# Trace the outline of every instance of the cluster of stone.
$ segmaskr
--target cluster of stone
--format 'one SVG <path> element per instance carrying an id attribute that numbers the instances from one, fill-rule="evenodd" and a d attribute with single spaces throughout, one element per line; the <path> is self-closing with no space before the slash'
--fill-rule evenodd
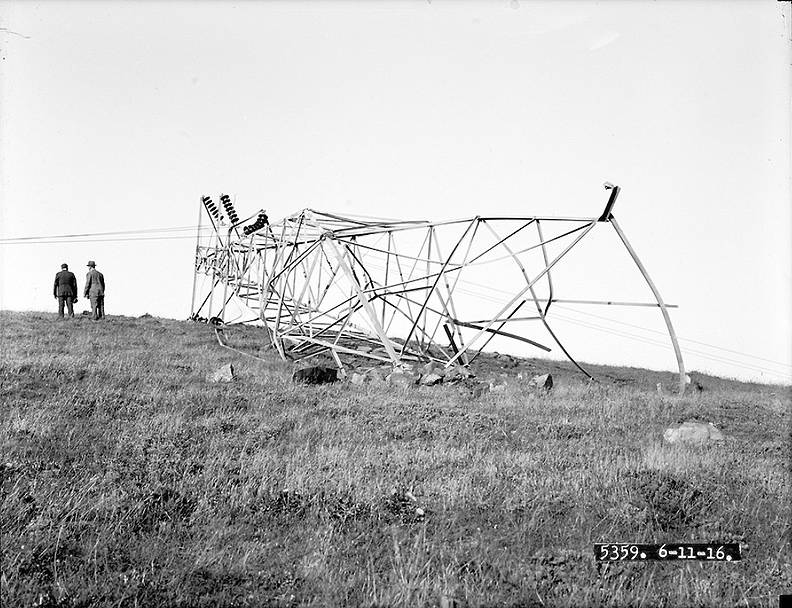
<path id="1" fill-rule="evenodd" d="M 508 385 L 507 378 L 496 378 L 490 381 L 482 381 L 475 378 L 473 373 L 466 367 L 459 365 L 447 367 L 441 363 L 433 361 L 417 367 L 407 362 L 395 367 L 388 366 L 357 369 L 346 376 L 352 385 L 378 384 L 382 383 L 396 387 L 452 385 L 464 394 L 476 398 L 487 392 L 505 392 Z M 295 369 L 292 374 L 292 381 L 296 383 L 309 384 L 333 383 L 339 380 L 339 369 L 330 366 L 316 365 Z M 206 381 L 212 383 L 221 383 L 232 382 L 237 378 L 232 364 L 227 364 L 206 375 Z M 542 389 L 549 392 L 553 386 L 553 379 L 550 374 L 534 375 L 525 385 L 531 389 Z M 524 381 L 522 373 L 515 378 L 519 381 Z"/>
<path id="2" fill-rule="evenodd" d="M 448 367 L 438 362 L 430 362 L 420 367 L 408 363 L 392 368 L 371 368 L 367 370 L 358 369 L 350 374 L 349 381 L 354 385 L 360 386 L 371 383 L 385 383 L 392 386 L 403 387 L 426 386 L 437 386 L 441 385 L 452 386 L 470 397 L 477 398 L 486 392 L 504 392 L 509 384 L 505 378 L 496 378 L 492 380 L 478 380 L 467 367 L 456 365 Z M 549 373 L 531 377 L 525 384 L 529 389 L 542 389 L 549 392 L 553 386 L 553 378 Z M 523 381 L 523 374 L 518 374 L 517 381 Z"/>

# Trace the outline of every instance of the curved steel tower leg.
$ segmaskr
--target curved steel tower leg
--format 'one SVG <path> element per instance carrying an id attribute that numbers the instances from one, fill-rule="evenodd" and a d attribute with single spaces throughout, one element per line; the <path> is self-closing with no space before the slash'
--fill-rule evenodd
<path id="1" fill-rule="evenodd" d="M 675 332 L 668 313 L 667 308 L 658 290 L 649 276 L 645 268 L 623 232 L 620 228 L 615 218 L 611 215 L 608 220 L 616 231 L 622 241 L 651 289 L 660 308 L 664 318 L 671 340 L 675 353 L 679 370 L 679 395 L 684 394 L 686 386 L 686 374 L 681 352 Z"/>
<path id="2" fill-rule="evenodd" d="M 596 379 L 573 358 L 550 327 L 547 321 L 546 317 L 553 300 L 553 285 L 550 271 L 546 275 L 548 280 L 549 292 L 546 306 L 543 311 L 536 303 L 541 316 L 541 320 L 550 335 L 568 359 L 584 374 L 591 380 Z M 536 225 L 544 262 L 546 266 L 550 263 L 539 219 L 537 220 Z"/>
<path id="3" fill-rule="evenodd" d="M 542 317 L 542 321 L 546 329 L 556 343 L 565 355 L 573 365 L 591 380 L 597 380 L 591 374 L 574 359 L 561 342 L 552 330 L 544 317 Z"/>
<path id="4" fill-rule="evenodd" d="M 539 318 L 550 335 L 568 359 L 584 374 L 591 380 L 595 378 L 573 358 L 550 327 L 546 318 L 546 314 L 552 301 L 553 293 L 551 274 L 548 269 L 546 276 L 548 280 L 549 288 L 548 302 L 546 307 L 543 311 L 538 301 L 534 287 L 523 265 L 510 247 L 504 241 L 499 244 L 503 246 L 512 257 L 519 268 L 526 282 L 529 287 L 530 293 L 540 316 Z M 548 256 L 538 219 L 536 223 L 544 261 L 546 267 L 550 266 L 550 261 Z M 483 222 L 490 231 L 497 239 L 501 240 L 492 227 L 488 223 Z M 516 313 L 517 309 L 515 309 L 510 316 Z M 505 325 L 502 323 L 498 329 Z M 528 302 L 527 298 L 523 303 Z"/>

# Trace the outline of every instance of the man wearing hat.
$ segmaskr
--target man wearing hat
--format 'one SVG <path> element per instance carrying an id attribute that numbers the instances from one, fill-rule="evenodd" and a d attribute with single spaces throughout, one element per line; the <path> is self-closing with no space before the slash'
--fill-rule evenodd
<path id="1" fill-rule="evenodd" d="M 103 274 L 95 269 L 96 263 L 91 260 L 87 265 L 89 268 L 86 278 L 86 282 L 84 290 L 84 297 L 89 298 L 91 304 L 93 315 L 93 320 L 98 320 L 104 317 L 104 305 L 105 283 Z"/>
<path id="2" fill-rule="evenodd" d="M 61 266 L 61 271 L 56 274 L 54 285 L 54 296 L 58 301 L 58 310 L 59 318 L 64 318 L 64 304 L 67 306 L 69 317 L 74 317 L 73 303 L 77 301 L 77 294 L 78 292 L 76 278 L 74 274 L 68 270 L 68 265 L 64 262 Z"/>

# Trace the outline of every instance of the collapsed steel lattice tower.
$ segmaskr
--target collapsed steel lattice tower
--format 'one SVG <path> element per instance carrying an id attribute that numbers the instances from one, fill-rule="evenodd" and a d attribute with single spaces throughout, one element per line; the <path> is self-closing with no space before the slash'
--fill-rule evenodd
<path id="1" fill-rule="evenodd" d="M 550 326 L 551 307 L 555 302 L 659 307 L 678 360 L 680 394 L 685 388 L 685 367 L 666 305 L 612 213 L 620 187 L 605 183 L 611 194 L 602 215 L 592 218 L 564 217 L 477 217 L 441 222 L 387 220 L 344 216 L 307 209 L 271 225 L 265 212 L 240 220 L 228 195 L 221 195 L 222 210 L 207 195 L 200 200 L 191 318 L 218 323 L 259 323 L 267 327 L 270 343 L 283 358 L 302 359 L 328 352 L 343 370 L 342 355 L 355 355 L 396 365 L 409 360 L 435 360 L 447 365 L 470 362 L 496 335 L 518 340 L 548 352 L 551 348 L 513 329 L 518 321 L 537 324 L 580 371 L 592 377 L 569 353 Z M 614 302 L 556 299 L 551 271 L 599 224 L 611 224 L 654 294 L 656 303 Z M 510 294 L 494 299 L 488 315 L 470 302 L 471 286 L 485 288 L 491 280 L 493 267 L 502 281 L 506 272 Z M 203 218 L 208 218 L 210 227 L 203 226 Z"/>

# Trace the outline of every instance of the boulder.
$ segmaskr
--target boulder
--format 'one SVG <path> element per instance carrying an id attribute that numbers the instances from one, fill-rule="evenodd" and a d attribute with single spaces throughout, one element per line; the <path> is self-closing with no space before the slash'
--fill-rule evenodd
<path id="1" fill-rule="evenodd" d="M 444 377 L 436 373 L 429 373 L 422 376 L 419 382 L 421 385 L 428 386 L 433 386 L 437 384 L 442 383 Z"/>
<path id="2" fill-rule="evenodd" d="M 663 435 L 664 441 L 671 444 L 678 443 L 703 443 L 709 441 L 722 441 L 726 438 L 715 426 L 710 423 L 705 423 L 694 421 L 687 421 L 679 425 L 666 429 Z"/>
<path id="3" fill-rule="evenodd" d="M 507 383 L 505 382 L 497 384 L 490 382 L 489 385 L 489 391 L 492 392 L 505 392 L 507 387 Z"/>
<path id="4" fill-rule="evenodd" d="M 299 382 L 307 384 L 320 384 L 336 382 L 338 379 L 338 369 L 322 366 L 313 366 L 293 371 L 292 382 Z"/>
<path id="5" fill-rule="evenodd" d="M 536 375 L 529 381 L 528 386 L 530 388 L 542 388 L 549 391 L 553 386 L 553 380 L 551 374 L 547 373 L 548 374 Z"/>
<path id="6" fill-rule="evenodd" d="M 445 369 L 444 380 L 447 382 L 456 382 L 464 380 L 473 376 L 469 369 L 461 365 L 454 365 L 451 367 Z"/>
<path id="7" fill-rule="evenodd" d="M 418 381 L 418 376 L 410 372 L 399 371 L 395 371 L 388 375 L 385 380 L 389 384 L 393 386 L 399 386 L 403 387 L 414 386 Z"/>
<path id="8" fill-rule="evenodd" d="M 351 384 L 356 385 L 363 385 L 365 381 L 365 376 L 362 374 L 355 372 L 353 372 L 350 377 L 350 380 Z"/>
<path id="9" fill-rule="evenodd" d="M 235 378 L 233 364 L 229 363 L 206 375 L 206 381 L 211 383 L 232 382 Z"/>

